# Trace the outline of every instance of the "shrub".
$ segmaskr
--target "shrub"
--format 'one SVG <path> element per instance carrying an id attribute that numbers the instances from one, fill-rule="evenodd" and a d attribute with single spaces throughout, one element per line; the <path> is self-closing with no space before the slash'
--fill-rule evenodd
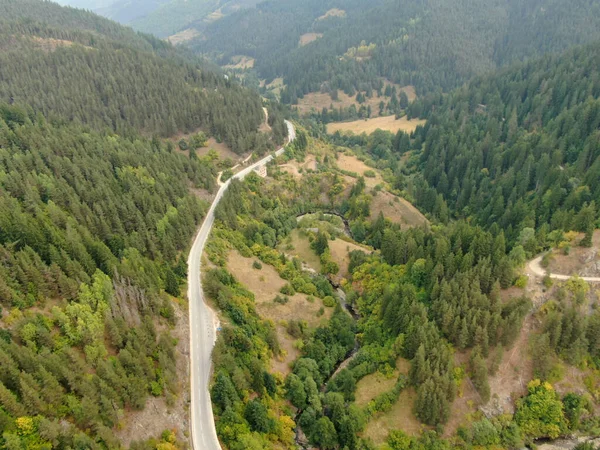
<path id="1" fill-rule="evenodd" d="M 522 289 L 526 287 L 527 286 L 528 278 L 526 275 L 522 275 L 518 277 L 514 284 L 515 284 L 515 286 Z"/>
<path id="2" fill-rule="evenodd" d="M 179 148 L 183 151 L 187 150 L 188 148 L 188 144 L 186 140 L 182 138 L 178 143 Z"/>
<path id="3" fill-rule="evenodd" d="M 221 177 L 221 181 L 224 182 L 231 178 L 234 175 L 232 170 L 231 169 L 227 169 L 223 171 Z"/>
<path id="4" fill-rule="evenodd" d="M 374 178 L 376 177 L 376 173 L 372 170 L 366 170 L 363 175 L 368 178 Z"/>
<path id="5" fill-rule="evenodd" d="M 330 296 L 326 296 L 323 300 L 323 304 L 327 307 L 333 307 L 336 305 L 336 301 L 334 297 Z"/>
<path id="6" fill-rule="evenodd" d="M 259 261 L 255 260 L 252 265 L 253 268 L 259 270 L 263 269 L 262 268 L 262 264 Z"/>
<path id="7" fill-rule="evenodd" d="M 284 304 L 288 303 L 289 299 L 287 296 L 282 296 L 278 295 L 274 298 L 273 302 L 280 304 Z"/>
<path id="8" fill-rule="evenodd" d="M 325 310 L 324 311 L 324 307 L 322 307 L 318 310 L 317 315 L 319 317 L 323 315 Z"/>
<path id="9" fill-rule="evenodd" d="M 296 293 L 294 289 L 290 284 L 285 284 L 280 290 L 281 293 L 285 295 L 293 295 Z"/>
<path id="10" fill-rule="evenodd" d="M 551 262 L 554 258 L 554 257 L 551 252 L 549 252 L 543 255 L 540 265 L 544 268 L 548 268 Z"/>

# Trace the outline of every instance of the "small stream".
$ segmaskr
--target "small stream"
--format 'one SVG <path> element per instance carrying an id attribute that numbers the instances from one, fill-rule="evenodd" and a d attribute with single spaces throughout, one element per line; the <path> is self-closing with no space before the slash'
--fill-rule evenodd
<path id="1" fill-rule="evenodd" d="M 355 345 L 347 354 L 345 358 L 336 365 L 334 370 L 330 376 L 325 380 L 321 388 L 321 393 L 325 390 L 327 383 L 337 375 L 342 370 L 348 366 L 357 353 L 360 347 L 358 342 L 355 338 Z M 358 313 L 353 306 L 348 304 L 346 300 L 346 295 L 339 285 L 329 278 L 327 279 L 336 292 L 341 306 L 353 319 L 356 322 L 360 317 Z M 334 211 L 323 211 L 317 210 L 310 212 L 306 212 L 297 216 L 295 221 L 299 222 L 308 215 L 319 214 L 326 216 L 336 216 L 340 218 L 344 225 L 343 233 L 348 237 L 352 238 L 352 234 L 347 219 L 342 215 Z M 298 422 L 301 411 L 299 411 L 294 418 L 296 425 L 295 442 L 298 448 L 306 450 L 309 446 L 308 441 Z M 312 274 L 317 274 L 314 270 L 303 267 L 303 270 Z"/>
<path id="2" fill-rule="evenodd" d="M 320 392 L 324 392 L 328 382 L 336 376 L 341 371 L 348 366 L 357 353 L 360 347 L 358 340 L 355 339 L 355 343 L 353 348 L 346 354 L 345 358 L 336 365 L 334 370 L 330 376 L 324 380 L 323 384 L 321 387 Z M 328 281 L 336 291 L 341 307 L 353 318 L 355 322 L 360 318 L 360 316 L 351 305 L 348 304 L 346 300 L 346 294 L 340 287 L 335 285 L 331 280 Z M 310 447 L 306 436 L 298 423 L 299 417 L 302 411 L 298 411 L 294 418 L 296 423 L 295 438 L 295 442 L 298 448 L 305 450 Z"/>

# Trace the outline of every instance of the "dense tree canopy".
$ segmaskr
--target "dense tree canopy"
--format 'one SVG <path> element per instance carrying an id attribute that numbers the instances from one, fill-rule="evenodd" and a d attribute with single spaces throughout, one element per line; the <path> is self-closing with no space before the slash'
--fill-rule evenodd
<path id="1" fill-rule="evenodd" d="M 256 59 L 254 68 L 260 77 L 269 80 L 282 76 L 287 87 L 282 94 L 282 101 L 293 103 L 306 93 L 323 91 L 333 93 L 342 90 L 352 97 L 356 91 L 376 90 L 382 76 L 399 85 L 414 85 L 419 93 L 453 89 L 473 76 L 512 62 L 549 52 L 561 51 L 573 45 L 598 39 L 600 2 L 580 0 L 567 3 L 557 0 L 537 0 L 524 3 L 518 0 L 504 0 L 493 2 L 473 2 L 465 0 L 377 0 L 366 3 L 358 0 L 301 1 L 280 0 L 260 3 L 256 7 L 240 11 L 208 25 L 199 26 L 203 36 L 192 43 L 192 48 L 215 57 L 225 65 L 233 55 L 246 55 Z M 321 38 L 304 46 L 299 46 L 300 35 L 316 32 Z"/>

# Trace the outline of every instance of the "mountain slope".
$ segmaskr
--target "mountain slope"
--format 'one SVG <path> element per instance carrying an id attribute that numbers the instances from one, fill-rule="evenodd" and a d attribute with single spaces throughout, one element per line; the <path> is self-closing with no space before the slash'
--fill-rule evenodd
<path id="1" fill-rule="evenodd" d="M 262 102 L 257 95 L 225 80 L 223 76 L 199 61 L 191 60 L 182 52 L 152 37 L 139 34 L 87 12 L 63 8 L 51 3 L 28 0 L 21 2 L 2 0 L 0 6 L 2 21 L 0 37 L 0 99 L 28 105 L 48 117 L 74 120 L 98 130 L 109 129 L 124 135 L 137 131 L 168 136 L 201 128 L 211 135 L 228 143 L 235 152 L 246 152 L 258 139 L 257 127 L 263 122 Z"/>
<path id="2" fill-rule="evenodd" d="M 188 414 L 187 373 L 186 304 L 180 288 L 187 273 L 185 253 L 208 205 L 197 196 L 208 197 L 214 190 L 218 162 L 211 155 L 200 158 L 194 151 L 184 154 L 173 149 L 174 134 L 201 128 L 208 135 L 223 140 L 239 153 L 249 149 L 260 151 L 273 145 L 271 136 L 257 131 L 264 118 L 260 96 L 229 82 L 215 69 L 160 40 L 138 33 L 90 13 L 35 0 L 0 0 L 0 449 L 187 449 Z M 282 119 L 273 111 L 271 122 L 275 130 Z M 150 420 L 151 426 L 139 427 L 140 416 Z"/>
<path id="3" fill-rule="evenodd" d="M 597 206 L 600 201 L 600 70 L 600 45 L 595 44 L 576 49 L 560 56 L 548 57 L 511 68 L 490 76 L 478 78 L 446 98 L 429 99 L 413 105 L 413 113 L 422 108 L 429 110 L 435 104 L 426 126 L 418 132 L 418 141 L 422 142 L 419 167 L 425 182 L 415 190 L 421 205 L 438 216 L 442 205 L 436 195 L 440 194 L 456 216 L 470 216 L 487 226 L 499 226 L 506 230 L 511 242 L 517 241 L 523 228 L 538 228 L 543 242 L 548 231 L 556 229 L 566 231 L 574 229 L 590 234 L 598 215 Z M 532 252 L 537 246 L 534 238 L 529 244 Z"/>
<path id="4" fill-rule="evenodd" d="M 558 52 L 573 45 L 600 39 L 600 1 L 578 0 L 567 3 L 551 0 L 536 0 L 525 5 L 519 0 L 496 0 L 489 2 L 473 2 L 465 0 L 425 0 L 417 2 L 405 0 L 378 0 L 368 3 L 350 0 L 329 0 L 324 2 L 280 0 L 275 2 L 263 2 L 253 9 L 241 11 L 214 23 L 199 28 L 203 35 L 190 45 L 199 52 L 210 55 L 226 65 L 233 55 L 246 55 L 255 59 L 255 69 L 259 77 L 269 80 L 282 76 L 288 88 L 281 97 L 291 103 L 306 93 L 341 89 L 350 94 L 356 90 L 377 89 L 378 77 L 384 77 L 400 85 L 415 85 L 419 94 L 439 89 L 450 90 L 476 74 L 480 74 L 515 60 L 530 58 L 545 52 Z M 311 32 L 319 38 L 305 45 L 299 45 L 300 37 Z"/>

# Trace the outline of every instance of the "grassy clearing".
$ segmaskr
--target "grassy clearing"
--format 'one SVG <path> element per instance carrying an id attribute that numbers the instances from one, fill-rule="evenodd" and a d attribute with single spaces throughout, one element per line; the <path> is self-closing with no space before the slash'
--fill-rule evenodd
<path id="1" fill-rule="evenodd" d="M 419 435 L 425 427 L 414 415 L 412 411 L 413 405 L 417 395 L 414 387 L 409 387 L 402 391 L 397 402 L 392 407 L 388 412 L 377 416 L 368 423 L 363 433 L 364 437 L 371 438 L 376 445 L 380 445 L 384 443 L 390 431 L 396 429 L 400 429 L 409 435 Z"/>
<path id="2" fill-rule="evenodd" d="M 323 36 L 323 34 L 321 33 L 304 33 L 300 38 L 299 42 L 299 46 L 304 46 L 310 43 L 315 41 Z"/>
<path id="3" fill-rule="evenodd" d="M 356 250 L 360 250 L 367 253 L 371 253 L 372 249 L 350 242 L 338 238 L 334 240 L 329 241 L 329 246 L 332 260 L 337 263 L 340 269 L 339 273 L 337 274 L 338 278 L 348 278 L 349 275 L 348 268 L 350 261 L 349 252 Z"/>
<path id="4" fill-rule="evenodd" d="M 333 101 L 328 93 L 317 92 L 306 94 L 303 98 L 298 100 L 297 110 L 302 116 L 314 112 L 321 112 L 323 108 L 329 109 L 332 104 L 335 109 L 344 108 L 354 105 L 359 109 L 360 105 L 356 100 L 356 96 L 350 97 L 342 91 L 338 91 L 338 101 Z M 365 106 L 371 106 L 372 113 L 372 117 L 378 116 L 379 104 L 382 101 L 387 104 L 390 99 L 384 96 L 379 97 L 375 94 L 370 98 L 366 98 Z M 411 103 L 416 97 L 416 93 L 413 86 L 408 86 L 402 87 L 398 85 L 391 83 L 387 80 L 383 80 L 385 86 L 395 86 L 398 92 L 404 91 Z"/>
<path id="5" fill-rule="evenodd" d="M 287 282 L 281 278 L 274 268 L 266 264 L 262 264 L 262 269 L 256 269 L 252 266 L 257 258 L 245 258 L 236 251 L 231 251 L 228 256 L 227 267 L 239 282 L 255 295 L 255 302 L 257 311 L 261 318 L 271 320 L 275 324 L 280 345 L 284 351 L 279 359 L 271 361 L 271 370 L 286 375 L 290 372 L 290 364 L 300 355 L 294 344 L 295 340 L 286 331 L 286 324 L 291 320 L 305 320 L 310 327 L 315 327 L 330 317 L 332 312 L 332 308 L 325 308 L 325 314 L 320 317 L 316 314 L 323 305 L 322 301 L 317 298 L 310 302 L 305 294 L 296 294 L 289 297 L 289 301 L 285 304 L 279 304 L 272 301 Z"/>
<path id="6" fill-rule="evenodd" d="M 358 406 L 365 407 L 370 401 L 374 399 L 379 395 L 391 390 L 395 385 L 398 374 L 396 371 L 393 376 L 387 377 L 380 372 L 376 372 L 363 377 L 357 384 L 355 398 L 355 402 Z"/>
<path id="7" fill-rule="evenodd" d="M 386 130 L 395 133 L 400 130 L 409 133 L 413 132 L 418 125 L 423 125 L 426 120 L 408 120 L 404 117 L 396 120 L 394 115 L 390 116 L 378 117 L 365 120 L 359 120 L 351 122 L 331 123 L 327 125 L 327 131 L 330 135 L 337 131 L 344 132 L 349 132 L 357 134 L 365 133 L 369 134 L 378 129 Z"/>
<path id="8" fill-rule="evenodd" d="M 373 199 L 371 206 L 371 219 L 376 219 L 380 212 L 383 213 L 384 217 L 395 223 L 399 223 L 405 228 L 419 227 L 424 225 L 428 226 L 429 222 L 423 214 L 409 202 L 388 192 L 380 191 Z"/>
<path id="9" fill-rule="evenodd" d="M 364 176 L 365 171 L 371 171 L 375 173 L 375 177 L 365 177 L 365 184 L 371 188 L 379 184 L 383 184 L 384 182 L 380 174 L 377 170 L 370 167 L 353 155 L 349 153 L 339 153 L 336 162 L 339 168 L 345 171 L 353 172 L 359 175 Z"/>
<path id="10" fill-rule="evenodd" d="M 329 10 L 328 10 L 325 14 L 317 18 L 317 20 L 323 20 L 328 18 L 329 17 L 345 17 L 346 15 L 346 11 L 338 8 L 333 8 Z"/>
<path id="11" fill-rule="evenodd" d="M 244 55 L 236 55 L 232 57 L 231 56 L 231 60 L 230 64 L 223 66 L 224 68 L 229 69 L 246 69 L 253 68 L 255 63 L 255 59 Z"/>
<path id="12" fill-rule="evenodd" d="M 282 243 L 280 250 L 290 255 L 298 257 L 301 261 L 319 273 L 321 268 L 321 263 L 319 257 L 310 246 L 310 243 L 306 234 L 295 228 L 290 235 L 290 238 Z"/>
<path id="13" fill-rule="evenodd" d="M 168 37 L 167 39 L 170 43 L 174 45 L 178 45 L 191 40 L 200 35 L 200 33 L 196 29 L 190 28 L 179 32 L 173 35 Z"/>
<path id="14" fill-rule="evenodd" d="M 410 435 L 418 435 L 426 428 L 414 415 L 412 411 L 414 402 L 416 398 L 416 390 L 412 387 L 408 387 L 401 392 L 398 400 L 388 412 L 376 414 L 368 423 L 363 433 L 363 437 L 371 438 L 376 445 L 384 444 L 390 430 L 399 429 Z M 410 368 L 410 362 L 403 358 L 398 358 L 395 369 L 391 378 L 377 372 L 363 378 L 357 383 L 356 402 L 359 406 L 365 406 L 370 401 L 379 395 L 392 389 L 400 373 L 407 375 Z"/>

